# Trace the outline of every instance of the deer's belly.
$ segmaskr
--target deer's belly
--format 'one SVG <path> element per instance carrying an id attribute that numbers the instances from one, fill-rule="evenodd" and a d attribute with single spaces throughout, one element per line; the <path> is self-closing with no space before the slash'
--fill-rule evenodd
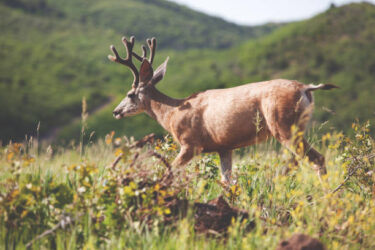
<path id="1" fill-rule="evenodd" d="M 259 122 L 259 124 L 249 123 L 243 123 L 235 124 L 228 127 L 224 126 L 209 130 L 210 139 L 209 141 L 214 143 L 205 144 L 203 148 L 207 152 L 216 151 L 226 149 L 233 149 L 255 144 L 262 142 L 270 137 L 270 132 L 266 126 L 265 122 Z"/>

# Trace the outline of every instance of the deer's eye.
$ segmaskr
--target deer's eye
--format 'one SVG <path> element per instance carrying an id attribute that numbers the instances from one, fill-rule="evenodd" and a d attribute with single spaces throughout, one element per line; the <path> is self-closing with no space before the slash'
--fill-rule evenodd
<path id="1" fill-rule="evenodd" d="M 136 95 L 134 93 L 130 93 L 129 95 L 128 93 L 128 97 L 132 99 L 134 99 Z"/>

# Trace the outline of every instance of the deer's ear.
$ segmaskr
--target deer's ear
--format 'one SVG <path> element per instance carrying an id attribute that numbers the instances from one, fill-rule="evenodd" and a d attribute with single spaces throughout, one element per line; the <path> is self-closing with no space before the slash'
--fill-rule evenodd
<path id="1" fill-rule="evenodd" d="M 147 59 L 143 59 L 140 69 L 139 78 L 140 76 L 140 82 L 142 82 L 146 84 L 152 79 L 153 75 L 153 70 L 151 65 Z"/>
<path id="2" fill-rule="evenodd" d="M 169 57 L 167 57 L 163 64 L 160 65 L 156 70 L 152 78 L 151 83 L 151 84 L 155 85 L 156 84 L 163 79 L 164 76 L 166 72 L 168 60 L 169 60 Z"/>

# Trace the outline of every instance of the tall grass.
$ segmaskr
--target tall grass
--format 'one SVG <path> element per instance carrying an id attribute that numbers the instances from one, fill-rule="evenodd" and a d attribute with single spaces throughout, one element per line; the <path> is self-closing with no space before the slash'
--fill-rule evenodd
<path id="1" fill-rule="evenodd" d="M 0 181 L 0 244 L 5 248 L 24 249 L 28 243 L 35 249 L 74 249 L 78 248 L 117 249 L 131 248 L 146 249 L 273 249 L 279 241 L 295 233 L 304 233 L 320 239 L 328 249 L 373 249 L 375 244 L 372 238 L 375 234 L 374 169 L 374 143 L 366 126 L 353 125 L 356 136 L 350 139 L 337 132 L 326 134 L 321 138 L 316 138 L 315 144 L 325 156 L 328 173 L 321 182 L 306 159 L 301 160 L 298 167 L 293 167 L 286 175 L 282 170 L 291 156 L 289 152 L 271 142 L 235 153 L 233 175 L 239 182 L 225 190 L 218 182 L 218 157 L 214 154 L 197 156 L 189 166 L 183 169 L 175 169 L 175 183 L 167 191 L 172 191 L 188 177 L 188 181 L 177 196 L 193 201 L 206 202 L 222 194 L 232 206 L 246 210 L 250 215 L 249 220 L 255 222 L 255 228 L 250 231 L 245 231 L 245 225 L 234 220 L 226 237 L 199 235 L 194 230 L 194 216 L 191 210 L 186 217 L 166 226 L 162 218 L 169 211 L 163 210 L 163 204 L 156 204 L 155 209 L 151 214 L 152 224 L 148 225 L 133 213 L 140 203 L 131 203 L 143 195 L 147 198 L 149 191 L 138 188 L 140 179 L 135 179 L 134 183 L 117 183 L 117 176 L 138 175 L 145 172 L 150 180 L 159 176 L 165 171 L 165 167 L 155 158 L 143 158 L 138 165 L 130 166 L 135 153 L 127 147 L 129 142 L 114 135 L 84 147 L 56 148 L 52 151 L 46 147 L 42 147 L 38 155 L 34 144 L 11 144 L 1 148 L 0 161 L 1 172 Z M 178 150 L 171 140 L 167 139 L 147 146 L 172 160 Z M 355 163 L 362 168 L 351 176 L 353 155 L 349 152 L 355 153 L 358 159 Z M 114 171 L 108 167 L 120 154 L 124 156 Z"/>

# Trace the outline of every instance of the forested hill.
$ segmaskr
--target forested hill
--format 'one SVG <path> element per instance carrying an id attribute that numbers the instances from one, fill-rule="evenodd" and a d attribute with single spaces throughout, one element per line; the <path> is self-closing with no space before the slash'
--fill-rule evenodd
<path id="1" fill-rule="evenodd" d="M 122 34 L 130 34 L 135 35 L 138 39 L 143 40 L 151 36 L 159 37 L 161 48 L 175 49 L 198 48 L 227 48 L 239 43 L 249 38 L 253 38 L 268 33 L 280 25 L 276 24 L 270 24 L 254 27 L 242 26 L 231 23 L 219 18 L 207 15 L 190 9 L 184 6 L 163 0 L 92 0 L 88 1 L 66 0 L 62 1 L 56 0 L 0 0 L 6 5 L 13 8 L 35 16 L 42 16 L 49 19 L 64 20 L 90 28 L 91 25 L 99 29 L 110 30 Z"/>
<path id="2" fill-rule="evenodd" d="M 229 47 L 253 37 L 268 33 L 278 25 L 267 25 L 256 27 L 245 27 L 232 24 L 220 19 L 202 14 L 170 2 L 158 0 L 149 1 L 131 0 L 81 0 L 0 0 L 0 55 L 2 59 L 0 63 L 0 140 L 21 139 L 27 134 L 34 134 L 38 123 L 41 122 L 41 134 L 48 132 L 51 128 L 69 123 L 73 117 L 80 116 L 82 96 L 86 96 L 90 110 L 108 101 L 109 97 L 124 89 L 122 83 L 131 75 L 126 70 L 109 63 L 105 56 L 109 53 L 108 46 L 113 43 L 119 46 L 121 35 L 136 35 L 138 42 L 155 35 L 158 39 L 159 54 L 162 48 L 176 49 L 219 48 Z"/>

